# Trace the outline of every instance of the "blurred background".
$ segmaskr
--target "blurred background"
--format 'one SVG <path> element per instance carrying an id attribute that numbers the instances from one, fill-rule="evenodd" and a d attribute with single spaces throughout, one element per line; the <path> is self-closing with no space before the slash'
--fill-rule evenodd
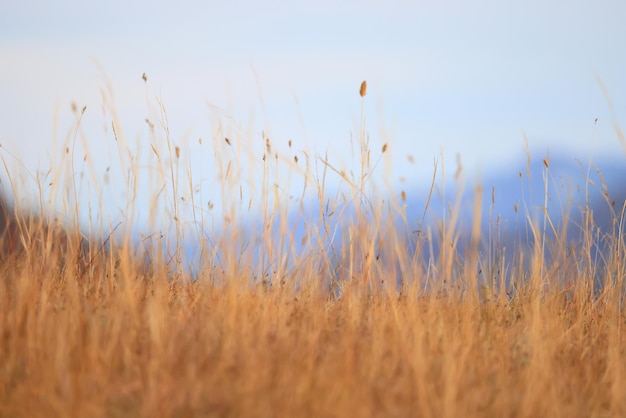
<path id="1" fill-rule="evenodd" d="M 155 205 L 150 196 L 171 182 L 173 165 L 180 176 L 180 198 L 197 193 L 197 207 L 211 207 L 219 224 L 228 211 L 218 182 L 228 168 L 222 159 L 236 160 L 244 187 L 234 195 L 254 194 L 267 143 L 290 158 L 299 156 L 299 164 L 322 155 L 338 170 L 359 172 L 359 143 L 364 126 L 385 194 L 429 188 L 435 159 L 451 179 L 460 160 L 468 183 L 484 183 L 486 190 L 502 182 L 507 211 L 519 200 L 518 175 L 526 165 L 526 151 L 540 161 L 549 154 L 565 162 L 560 176 L 584 174 L 591 158 L 616 185 L 623 185 L 624 149 L 616 129 L 626 121 L 626 30 L 626 3 L 618 0 L 554 2 L 538 1 L 351 1 L 212 1 L 200 2 L 116 1 L 99 2 L 27 0 L 0 4 L 0 133 L 3 191 L 21 187 L 36 202 L 40 192 L 34 184 L 79 184 L 78 189 L 62 191 L 80 200 L 80 219 L 97 219 L 113 226 L 129 214 L 128 191 L 134 189 L 133 222 L 141 225 Z M 303 182 L 285 184 L 286 194 L 298 194 Z M 149 165 L 154 146 L 164 169 Z M 362 80 L 368 81 L 367 97 L 358 96 Z M 338 175 L 328 175 L 328 186 L 342 182 Z M 379 156 L 383 144 L 388 144 L 388 151 Z"/>

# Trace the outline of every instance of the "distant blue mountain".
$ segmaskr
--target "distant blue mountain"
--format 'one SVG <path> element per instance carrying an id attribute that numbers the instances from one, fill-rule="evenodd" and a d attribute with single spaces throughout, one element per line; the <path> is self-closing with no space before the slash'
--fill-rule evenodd
<path id="1" fill-rule="evenodd" d="M 447 181 L 445 201 L 442 195 L 441 180 L 436 180 L 430 201 L 428 200 L 430 184 L 416 185 L 411 189 L 407 188 L 405 201 L 399 196 L 377 196 L 377 201 L 351 196 L 333 203 L 334 195 L 324 202 L 312 198 L 295 204 L 285 220 L 277 216 L 266 226 L 261 218 L 239 226 L 236 241 L 230 242 L 241 249 L 242 265 L 260 268 L 253 275 L 257 277 L 271 277 L 285 258 L 287 267 L 294 268 L 294 260 L 308 252 L 324 253 L 334 268 L 339 268 L 347 256 L 345 250 L 354 231 L 349 230 L 360 218 L 363 223 L 373 220 L 372 210 L 382 210 L 383 217 L 394 215 L 397 237 L 405 242 L 405 247 L 409 253 L 416 251 L 420 246 L 429 250 L 423 257 L 437 257 L 442 243 L 441 230 L 444 219 L 449 228 L 452 211 L 458 206 L 454 248 L 461 255 L 466 251 L 476 218 L 475 213 L 478 186 L 482 186 L 479 251 L 482 257 L 503 257 L 508 260 L 516 253 L 523 251 L 530 252 L 535 244 L 531 224 L 541 231 L 545 229 L 548 242 L 558 236 L 568 241 L 562 245 L 577 245 L 581 240 L 585 229 L 599 236 L 624 228 L 617 223 L 626 199 L 626 160 L 622 155 L 596 157 L 591 162 L 562 153 L 552 153 L 545 163 L 542 154 L 532 153 L 530 160 L 525 156 L 507 168 L 489 172 L 476 184 L 467 181 L 463 189 L 456 181 Z M 198 265 L 197 254 L 198 246 L 196 242 L 186 244 L 186 254 L 190 255 L 191 265 Z M 264 227 L 272 231 L 273 242 L 270 256 L 263 234 Z M 395 208 L 398 204 L 406 209 L 406 222 L 402 221 Z M 219 265 L 221 252 L 216 245 L 214 265 Z M 586 218 L 592 222 L 593 228 L 584 228 Z M 550 257 L 550 247 L 546 247 L 546 257 Z"/>
<path id="2" fill-rule="evenodd" d="M 601 231 L 608 232 L 626 200 L 626 159 L 622 156 L 604 156 L 588 162 L 565 154 L 552 154 L 548 160 L 541 157 L 532 157 L 529 162 L 525 157 L 508 168 L 488 173 L 479 184 L 467 184 L 461 200 L 461 228 L 469 228 L 473 221 L 477 186 L 482 186 L 482 226 L 484 234 L 498 226 L 501 232 L 509 235 L 523 233 L 518 229 L 526 224 L 529 219 L 538 222 L 543 219 L 544 208 L 555 226 L 561 224 L 564 216 L 569 215 L 568 228 L 575 230 L 581 226 L 582 216 L 586 207 L 590 209 L 594 223 Z M 448 199 L 444 203 L 435 192 L 430 204 L 428 220 L 440 220 L 444 207 L 453 205 L 458 196 L 458 186 L 448 193 Z M 424 204 L 422 200 L 409 200 L 407 204 L 414 217 L 423 211 Z"/>

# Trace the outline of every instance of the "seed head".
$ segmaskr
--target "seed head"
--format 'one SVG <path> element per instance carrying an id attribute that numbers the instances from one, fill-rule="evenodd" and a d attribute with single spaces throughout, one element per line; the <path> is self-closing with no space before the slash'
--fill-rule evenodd
<path id="1" fill-rule="evenodd" d="M 365 80 L 361 83 L 360 90 L 360 96 L 363 97 L 366 95 L 367 91 L 367 82 Z"/>

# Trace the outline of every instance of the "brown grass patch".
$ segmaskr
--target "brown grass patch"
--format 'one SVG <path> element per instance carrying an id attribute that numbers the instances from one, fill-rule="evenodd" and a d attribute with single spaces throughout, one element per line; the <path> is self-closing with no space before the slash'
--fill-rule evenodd
<path id="1" fill-rule="evenodd" d="M 14 213 L 4 206 L 0 212 L 2 262 L 0 266 L 0 416 L 15 417 L 269 417 L 407 417 L 585 417 L 626 416 L 626 348 L 624 303 L 624 250 L 622 230 L 598 237 L 591 221 L 583 225 L 583 244 L 572 247 L 546 233 L 546 225 L 558 232 L 568 227 L 547 218 L 528 224 L 535 246 L 517 251 L 498 280 L 482 280 L 477 271 L 489 263 L 481 249 L 498 243 L 482 239 L 478 198 L 467 248 L 459 247 L 459 217 L 455 205 L 437 231 L 423 230 L 415 247 L 406 246 L 405 190 L 397 201 L 379 203 L 369 188 L 372 170 L 367 134 L 359 133 L 361 173 L 355 175 L 333 165 L 328 157 L 315 159 L 305 151 L 299 165 L 290 150 L 283 157 L 264 136 L 268 158 L 253 160 L 263 170 L 255 179 L 263 185 L 262 230 L 259 237 L 233 227 L 201 244 L 203 260 L 193 274 L 182 269 L 180 247 L 169 257 L 154 257 L 148 270 L 130 245 L 112 242 L 113 250 L 85 252 L 82 236 L 34 217 Z M 302 239 L 297 240 L 278 201 L 282 196 L 271 175 L 280 163 L 288 166 L 316 190 L 319 210 Z M 178 161 L 189 153 L 171 145 L 168 132 L 166 147 L 150 144 L 154 152 L 148 156 L 170 166 L 158 172 L 159 198 L 171 192 L 175 227 L 181 227 L 186 194 L 178 185 Z M 220 185 L 240 198 L 224 195 L 224 221 L 231 226 L 238 216 L 226 203 L 233 202 L 245 207 L 237 159 L 216 162 Z M 240 151 L 242 139 L 218 129 L 214 139 L 216 153 L 227 146 L 226 157 Z M 344 182 L 342 191 L 329 197 L 324 178 L 334 173 Z M 590 254 L 600 240 L 606 245 L 599 261 Z M 183 245 L 183 234 L 177 229 L 175 243 Z M 343 235 L 333 240 L 340 219 Z M 318 163 L 321 173 L 313 173 L 311 161 Z M 605 283 L 600 290 L 593 286 L 594 279 Z M 433 235 L 442 243 L 433 251 Z M 365 81 L 359 95 L 366 96 Z M 355 210 L 346 213 L 345 202 Z"/>

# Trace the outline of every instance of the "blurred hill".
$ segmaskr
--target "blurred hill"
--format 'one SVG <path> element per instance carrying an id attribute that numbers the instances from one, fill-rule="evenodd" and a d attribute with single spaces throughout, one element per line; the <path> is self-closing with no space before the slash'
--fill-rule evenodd
<path id="1" fill-rule="evenodd" d="M 362 220 L 367 221 L 372 212 L 370 205 L 385 207 L 400 207 L 405 211 L 406 222 L 395 216 L 394 223 L 398 238 L 405 242 L 408 253 L 416 251 L 420 240 L 427 238 L 428 257 L 437 258 L 441 241 L 442 219 L 450 226 L 450 219 L 456 219 L 456 250 L 462 253 L 469 242 L 471 231 L 475 221 L 476 199 L 480 198 L 481 253 L 488 257 L 504 256 L 508 258 L 516 251 L 530 251 L 534 244 L 530 223 L 545 229 L 548 238 L 561 233 L 567 226 L 566 245 L 579 245 L 585 234 L 592 233 L 599 237 L 605 234 L 623 233 L 621 214 L 626 200 L 626 164 L 622 155 L 606 155 L 595 158 L 591 161 L 579 159 L 565 153 L 553 153 L 548 157 L 533 152 L 530 160 L 524 155 L 514 164 L 492 171 L 485 170 L 484 177 L 471 181 L 447 181 L 444 195 L 440 178 L 436 181 L 429 201 L 429 184 L 420 185 L 411 189 L 407 187 L 405 200 L 400 196 L 375 196 L 376 202 L 362 202 L 367 213 Z M 270 221 L 257 218 L 230 232 L 237 242 L 219 237 L 223 230 L 205 234 L 211 244 L 210 258 L 220 258 L 220 242 L 239 246 L 241 257 L 248 256 L 256 260 L 261 252 L 276 254 L 321 251 L 338 254 L 349 241 L 347 226 L 353 225 L 357 215 L 355 203 L 329 195 L 329 199 L 339 200 L 331 203 L 310 199 L 292 205 L 288 212 L 276 214 Z M 42 220 L 27 214 L 16 214 L 0 195 L 0 232 L 2 254 L 22 247 L 17 219 L 23 218 L 42 225 L 42 230 L 49 230 L 49 226 Z M 195 237 L 183 241 L 186 264 L 195 270 L 199 264 L 199 239 Z M 76 239 L 84 254 L 86 242 L 79 232 Z M 69 233 L 57 225 L 55 227 L 63 241 Z M 265 240 L 264 231 L 271 231 L 274 239 Z M 268 266 L 278 261 L 268 259 L 266 263 L 257 264 Z M 339 255 L 331 259 L 336 264 L 342 263 Z M 206 250 L 201 260 L 207 262 Z M 220 260 L 210 260 L 216 266 Z M 459 212 L 452 216 L 456 206 Z M 286 223 L 282 222 L 286 213 Z M 273 246 L 269 252 L 267 246 Z"/>

